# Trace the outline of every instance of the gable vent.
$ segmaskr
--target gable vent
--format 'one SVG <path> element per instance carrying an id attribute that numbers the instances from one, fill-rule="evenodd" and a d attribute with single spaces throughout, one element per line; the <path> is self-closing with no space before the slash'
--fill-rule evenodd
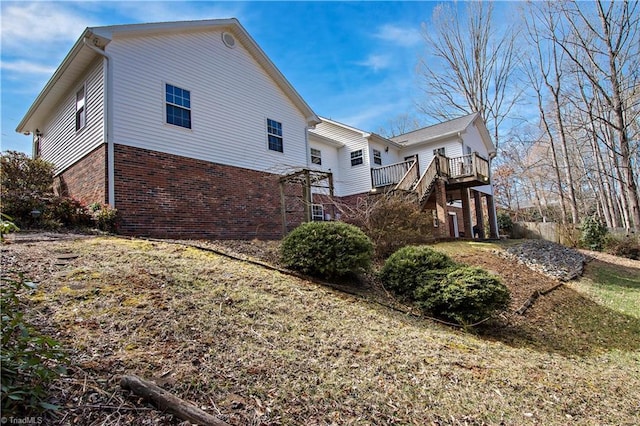
<path id="1" fill-rule="evenodd" d="M 236 43 L 236 41 L 234 37 L 231 33 L 226 32 L 222 32 L 222 40 L 225 45 L 230 48 L 234 48 Z"/>

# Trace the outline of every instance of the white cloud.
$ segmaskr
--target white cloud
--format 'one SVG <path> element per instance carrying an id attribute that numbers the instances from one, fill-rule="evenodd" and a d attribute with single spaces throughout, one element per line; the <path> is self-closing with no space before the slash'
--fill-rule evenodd
<path id="1" fill-rule="evenodd" d="M 3 48 L 29 48 L 37 44 L 46 44 L 64 41 L 75 41 L 87 25 L 86 17 L 75 12 L 68 3 L 46 2 L 11 2 L 3 4 L 1 20 L 2 26 L 1 33 Z"/>
<path id="2" fill-rule="evenodd" d="M 388 68 L 391 64 L 391 58 L 387 55 L 382 55 L 372 54 L 364 61 L 358 62 L 355 64 L 362 66 L 368 67 L 373 69 L 374 71 L 378 71 L 382 69 Z"/>
<path id="3" fill-rule="evenodd" d="M 386 24 L 378 28 L 378 29 L 374 36 L 374 37 L 394 44 L 406 47 L 414 46 L 422 41 L 422 36 L 419 28 L 406 27 L 392 24 Z"/>
<path id="4" fill-rule="evenodd" d="M 56 69 L 55 67 L 48 66 L 23 60 L 14 61 L 10 61 L 2 60 L 0 63 L 0 69 L 7 71 L 11 71 L 15 72 L 31 74 L 45 74 L 50 75 L 54 73 Z"/>

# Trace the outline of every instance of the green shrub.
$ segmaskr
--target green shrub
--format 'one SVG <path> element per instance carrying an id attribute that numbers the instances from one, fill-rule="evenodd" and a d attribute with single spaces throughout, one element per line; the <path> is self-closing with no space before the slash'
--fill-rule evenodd
<path id="1" fill-rule="evenodd" d="M 13 232 L 19 231 L 19 228 L 13 223 L 13 219 L 9 216 L 3 213 L 0 213 L 0 242 L 4 242 L 4 235 Z"/>
<path id="2" fill-rule="evenodd" d="M 46 385 L 64 371 L 65 356 L 58 342 L 53 339 L 40 334 L 24 320 L 19 293 L 25 289 L 33 288 L 34 284 L 25 281 L 21 276 L 16 280 L 3 276 L 0 280 L 1 298 L 1 326 L 2 330 L 0 360 L 2 366 L 1 379 L 1 404 L 3 416 L 11 415 L 15 416 L 29 414 L 46 409 L 56 409 L 56 407 L 46 402 Z"/>
<path id="3" fill-rule="evenodd" d="M 83 204 L 76 200 L 71 198 L 53 196 L 42 212 L 42 218 L 43 222 L 50 221 L 58 221 L 62 226 L 73 227 L 80 227 L 89 226 L 91 223 L 91 216 Z"/>
<path id="4" fill-rule="evenodd" d="M 380 278 L 387 289 L 399 295 L 410 299 L 414 299 L 414 293 L 419 287 L 432 286 L 437 285 L 446 275 L 455 264 L 447 255 L 435 250 L 428 246 L 407 246 L 398 250 L 389 257 L 385 263 L 380 273 Z"/>
<path id="5" fill-rule="evenodd" d="M 34 219 L 31 212 L 35 210 L 42 211 L 48 202 L 49 198 L 53 196 L 53 189 L 54 165 L 40 159 L 32 159 L 23 153 L 12 151 L 7 151 L 0 156 L 0 196 L 2 212 L 12 217 L 17 226 L 32 226 Z"/>
<path id="6" fill-rule="evenodd" d="M 497 216 L 498 229 L 506 234 L 510 234 L 513 229 L 513 222 L 510 215 L 506 212 L 502 211 L 498 211 Z"/>
<path id="7" fill-rule="evenodd" d="M 373 251 L 373 245 L 369 238 L 357 227 L 341 222 L 309 222 L 301 225 L 288 234 L 284 239 L 281 246 L 281 259 L 286 266 L 310 275 L 328 278 L 338 277 L 368 269 L 370 265 Z"/>
<path id="8" fill-rule="evenodd" d="M 117 222 L 118 218 L 117 214 L 117 210 L 107 205 L 99 203 L 94 203 L 89 206 L 89 208 L 92 213 L 93 219 L 98 229 L 108 232 L 115 233 L 117 230 Z"/>
<path id="9" fill-rule="evenodd" d="M 606 236 L 608 231 L 605 224 L 598 218 L 594 216 L 589 216 L 582 222 L 580 242 L 581 246 L 588 249 L 596 251 L 602 251 L 605 241 Z"/>
<path id="10" fill-rule="evenodd" d="M 464 325 L 470 325 L 490 317 L 495 311 L 506 309 L 509 303 L 510 297 L 508 288 L 495 276 L 480 268 L 463 266 L 451 272 L 437 285 L 428 285 L 418 288 L 415 294 L 418 305 L 429 314 L 455 321 Z"/>

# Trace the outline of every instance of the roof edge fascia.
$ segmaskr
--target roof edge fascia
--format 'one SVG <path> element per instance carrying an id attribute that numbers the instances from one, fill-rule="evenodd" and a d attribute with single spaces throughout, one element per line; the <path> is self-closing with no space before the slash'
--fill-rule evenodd
<path id="1" fill-rule="evenodd" d="M 493 158 L 497 155 L 497 150 L 487 127 L 486 126 L 479 113 L 478 113 L 477 117 L 471 123 L 474 124 L 478 130 L 484 142 L 490 157 Z M 475 123 L 480 119 L 480 125 Z"/>
<path id="2" fill-rule="evenodd" d="M 343 143 L 335 140 L 331 138 L 324 136 L 314 132 L 314 131 L 310 130 L 309 133 L 310 136 L 315 139 L 321 143 L 325 143 L 325 144 L 339 148 L 345 147 L 347 145 Z"/>
<path id="3" fill-rule="evenodd" d="M 55 85 L 65 72 L 84 46 L 84 39 L 92 34 L 91 29 L 87 27 L 80 36 L 47 83 L 45 85 L 28 110 L 16 128 L 16 132 L 23 133 L 29 132 L 32 130 L 26 128 L 28 122 L 31 118 Z"/>
<path id="4" fill-rule="evenodd" d="M 458 130 L 434 137 L 418 142 L 409 144 L 406 142 L 398 142 L 402 148 L 412 147 L 416 146 L 420 146 L 447 139 L 453 137 L 459 137 L 462 133 L 466 132 L 466 128 L 463 130 Z"/>

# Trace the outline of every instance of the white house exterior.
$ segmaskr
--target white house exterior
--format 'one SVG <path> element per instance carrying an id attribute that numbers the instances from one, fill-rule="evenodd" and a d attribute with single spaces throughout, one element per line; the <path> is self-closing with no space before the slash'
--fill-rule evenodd
<path id="1" fill-rule="evenodd" d="M 432 209 L 437 218 L 440 211 L 439 222 L 451 226 L 439 226 L 439 236 L 457 237 L 461 236 L 484 235 L 484 212 L 486 212 L 490 235 L 497 236 L 497 227 L 492 188 L 490 184 L 489 165 L 496 152 L 488 132 L 479 114 L 477 113 L 420 129 L 388 139 L 323 117 L 322 122 L 309 131 L 309 143 L 332 161 L 315 166 L 322 170 L 332 172 L 336 196 L 349 199 L 368 196 L 373 193 L 395 189 L 407 172 L 416 174 L 412 184 L 404 188 L 414 190 L 420 177 L 427 174 L 437 154 L 443 156 L 442 169 L 439 175 L 442 179 L 440 195 L 435 190 L 436 181 L 428 194 L 422 195 L 423 207 Z M 476 166 L 485 168 L 478 179 Z M 416 170 L 409 171 L 410 165 L 417 159 Z"/>
<path id="2" fill-rule="evenodd" d="M 142 24 L 87 28 L 15 130 L 34 135 L 34 153 L 55 164 L 60 190 L 87 203 L 98 202 L 111 204 L 120 211 L 123 233 L 157 235 L 207 236 L 223 238 L 254 237 L 273 238 L 281 235 L 278 178 L 287 171 L 309 167 L 307 130 L 321 121 L 239 23 L 236 19 Z"/>
<path id="3" fill-rule="evenodd" d="M 486 198 L 490 217 L 495 221 L 488 170 L 477 175 L 475 166 L 486 163 L 496 153 L 482 120 L 475 114 L 389 139 L 316 115 L 235 18 L 86 28 L 15 130 L 33 135 L 33 153 L 56 165 L 56 190 L 88 204 L 96 202 L 113 205 L 120 214 L 120 233 L 164 237 L 213 238 L 277 238 L 303 220 L 334 218 L 309 205 L 321 194 L 347 202 L 393 188 L 416 192 L 423 208 L 433 210 L 441 223 L 450 222 L 456 207 L 463 211 L 464 220 L 453 223 L 446 234 L 440 225 L 440 236 L 472 235 L 471 208 L 476 211 L 476 223 L 482 222 L 480 194 Z M 474 167 L 474 173 L 460 177 L 455 164 Z M 310 175 L 331 181 L 329 186 L 312 185 Z M 439 166 L 435 175 L 434 149 L 442 148 Z"/>

